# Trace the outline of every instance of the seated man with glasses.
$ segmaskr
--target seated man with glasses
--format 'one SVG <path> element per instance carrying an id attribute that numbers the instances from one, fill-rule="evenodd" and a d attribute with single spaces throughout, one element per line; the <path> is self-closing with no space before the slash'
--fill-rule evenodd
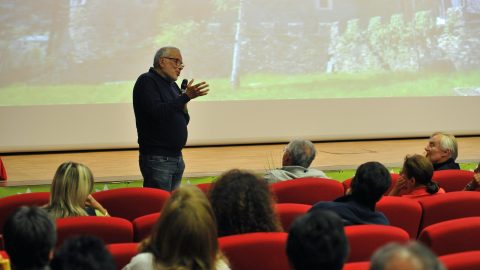
<path id="1" fill-rule="evenodd" d="M 139 163 L 141 172 L 144 179 L 144 187 L 150 187 L 163 189 L 170 192 L 179 186 L 185 166 L 182 156 L 182 150 L 187 140 L 187 127 L 190 118 L 185 106 L 190 100 L 207 94 L 210 86 L 205 82 L 193 84 L 193 79 L 189 81 L 182 91 L 175 82 L 178 78 L 184 67 L 182 56 L 179 49 L 174 47 L 163 47 L 157 51 L 154 57 L 153 64 L 149 71 L 139 76 L 133 90 L 133 104 L 136 121 L 139 149 Z"/>

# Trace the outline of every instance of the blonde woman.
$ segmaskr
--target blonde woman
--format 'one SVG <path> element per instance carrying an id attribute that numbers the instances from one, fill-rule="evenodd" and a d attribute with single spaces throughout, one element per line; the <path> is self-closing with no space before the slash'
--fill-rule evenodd
<path id="1" fill-rule="evenodd" d="M 60 218 L 78 216 L 91 216 L 96 215 L 105 216 L 109 216 L 107 210 L 100 205 L 91 195 L 94 183 L 93 175 L 90 169 L 84 165 L 74 162 L 65 162 L 58 167 L 52 182 L 50 194 L 50 202 L 45 208 L 50 215 L 54 218 Z"/>
<path id="2" fill-rule="evenodd" d="M 213 211 L 205 195 L 197 188 L 193 186 L 184 186 L 175 191 L 162 209 L 160 217 L 153 229 L 151 236 L 142 242 L 139 249 L 140 253 L 131 259 L 129 264 L 122 269 L 126 270 L 168 270 L 172 269 L 193 270 L 223 270 L 230 269 L 218 246 L 217 233 Z"/>

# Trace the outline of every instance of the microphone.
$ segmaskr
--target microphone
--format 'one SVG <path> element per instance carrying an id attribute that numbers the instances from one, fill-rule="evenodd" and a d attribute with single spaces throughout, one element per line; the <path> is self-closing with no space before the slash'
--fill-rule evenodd
<path id="1" fill-rule="evenodd" d="M 187 87 L 188 83 L 188 80 L 187 79 L 183 79 L 181 85 L 180 90 L 181 88 L 181 92 L 182 94 L 186 92 Z"/>

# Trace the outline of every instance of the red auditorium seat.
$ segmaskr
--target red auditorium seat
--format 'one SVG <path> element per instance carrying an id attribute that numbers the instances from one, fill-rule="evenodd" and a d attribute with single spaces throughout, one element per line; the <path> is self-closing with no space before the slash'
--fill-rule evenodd
<path id="1" fill-rule="evenodd" d="M 458 191 L 462 191 L 467 184 L 473 179 L 474 172 L 470 171 L 462 170 L 443 170 L 439 171 L 435 171 L 432 179 L 438 183 L 446 192 Z"/>
<path id="2" fill-rule="evenodd" d="M 141 241 L 148 236 L 151 232 L 153 227 L 156 223 L 159 217 L 160 217 L 160 213 L 154 213 L 152 214 L 147 215 L 134 219 L 132 222 L 134 233 L 134 241 L 139 242 Z"/>
<path id="3" fill-rule="evenodd" d="M 30 206 L 42 206 L 48 204 L 49 200 L 50 192 L 34 192 L 32 193 L 28 193 L 13 195 L 1 198 L 0 199 L 0 235 L 3 231 L 4 224 L 8 217 L 14 213 L 16 209 L 20 207 L 25 205 Z"/>
<path id="4" fill-rule="evenodd" d="M 346 263 L 343 268 L 343 270 L 369 270 L 370 268 L 370 262 L 368 261 L 364 261 L 366 262 L 360 262 Z"/>
<path id="5" fill-rule="evenodd" d="M 390 187 L 385 193 L 385 195 L 387 195 L 389 194 L 391 190 L 394 186 L 399 176 L 399 174 L 395 173 L 391 173 L 392 182 Z M 350 178 L 343 181 L 342 184 L 344 187 L 345 193 L 351 185 L 352 178 Z"/>
<path id="6" fill-rule="evenodd" d="M 448 270 L 476 270 L 480 269 L 480 249 L 475 251 L 470 251 L 451 254 L 447 255 L 439 256 L 439 259 L 444 265 Z"/>
<path id="7" fill-rule="evenodd" d="M 114 244 L 109 244 L 106 246 L 109 251 L 112 255 L 114 259 L 116 266 L 116 270 L 120 270 L 126 265 L 130 262 L 131 258 L 138 254 L 138 243 L 118 243 Z"/>
<path id="8" fill-rule="evenodd" d="M 390 225 L 398 227 L 404 229 L 409 235 L 411 239 L 416 239 L 418 232 L 422 216 L 422 208 L 418 201 L 407 198 L 398 197 L 394 196 L 385 196 L 376 204 L 376 210 L 381 212 L 385 214 L 389 221 Z"/>
<path id="9" fill-rule="evenodd" d="M 117 243 L 122 243 L 133 242 L 133 227 L 131 222 L 125 219 L 114 217 L 84 216 L 76 217 L 60 218 L 56 220 L 57 230 L 57 246 L 60 246 L 64 240 L 70 237 L 80 235 L 90 235 L 95 236 L 103 240 L 106 244 Z"/>
<path id="10" fill-rule="evenodd" d="M 407 232 L 400 228 L 392 226 L 369 224 L 371 225 L 363 225 L 345 226 L 345 232 L 349 242 L 350 252 L 347 262 L 359 262 L 368 261 L 373 253 L 380 247 L 388 243 L 393 242 L 404 243 L 409 240 L 409 236 Z"/>
<path id="11" fill-rule="evenodd" d="M 195 185 L 201 190 L 202 190 L 207 196 L 209 192 L 212 185 L 212 183 L 203 183 Z"/>
<path id="12" fill-rule="evenodd" d="M 169 192 L 160 189 L 137 187 L 131 188 L 121 188 L 96 192 L 92 194 L 97 201 L 105 208 L 106 208 L 110 215 L 114 217 L 120 217 L 132 221 L 136 218 L 145 215 L 160 212 L 164 204 L 170 196 Z"/>
<path id="13" fill-rule="evenodd" d="M 230 262 L 231 269 L 238 270 L 263 270 L 267 269 L 284 270 L 288 270 L 290 269 L 287 257 L 285 251 L 287 238 L 288 234 L 284 232 L 271 232 L 267 233 L 251 233 L 219 237 L 219 244 L 221 249 Z"/>
<path id="14" fill-rule="evenodd" d="M 271 189 L 277 199 L 277 203 L 290 203 L 307 204 L 312 205 L 320 201 L 330 201 L 344 195 L 344 190 L 343 185 L 339 182 L 334 180 L 322 178 L 299 178 L 297 179 L 287 180 L 271 184 Z"/>
<path id="15" fill-rule="evenodd" d="M 480 250 L 480 216 L 478 217 L 471 217 L 449 220 L 431 225 L 423 229 L 420 234 L 418 240 L 422 242 L 426 245 L 439 256 L 454 253 L 467 251 Z"/>
<path id="16" fill-rule="evenodd" d="M 308 210 L 312 207 L 311 205 L 301 204 L 285 203 L 275 204 L 275 209 L 278 216 L 285 231 L 288 232 L 291 225 L 296 218 L 308 212 Z"/>
<path id="17" fill-rule="evenodd" d="M 480 192 L 460 191 L 455 192 L 449 192 L 444 194 L 440 194 L 436 196 L 426 197 L 418 199 L 419 202 L 422 207 L 422 219 L 419 230 L 420 231 L 424 228 L 433 224 L 448 220 L 466 217 L 480 216 L 480 196 Z"/>

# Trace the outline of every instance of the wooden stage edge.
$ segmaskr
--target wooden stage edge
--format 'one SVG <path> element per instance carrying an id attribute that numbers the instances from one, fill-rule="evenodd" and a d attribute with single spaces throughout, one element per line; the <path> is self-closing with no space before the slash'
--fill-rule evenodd
<path id="1" fill-rule="evenodd" d="M 122 182 L 142 179 L 138 166 L 138 149 L 119 150 L 36 153 L 21 153 L 5 154 L 1 157 L 7 172 L 8 180 L 0 182 L 0 186 L 21 186 L 50 184 L 57 167 L 63 162 L 68 161 L 80 162 L 90 167 L 95 177 L 95 182 Z M 399 139 L 377 140 L 316 142 L 317 156 L 310 167 L 325 170 L 332 170 L 355 169 L 361 164 L 368 161 L 378 161 L 389 167 L 400 167 L 406 154 L 425 154 L 424 149 L 428 142 L 428 138 L 415 138 L 413 139 Z M 281 144 L 243 145 L 199 147 L 186 147 L 183 152 L 186 167 L 184 178 L 191 178 L 207 176 L 216 176 L 227 170 L 234 168 L 247 169 L 258 173 L 262 173 L 270 169 L 281 167 L 281 162 L 285 143 Z M 456 162 L 478 162 L 480 158 L 480 136 L 457 137 L 459 148 L 459 155 Z"/>

